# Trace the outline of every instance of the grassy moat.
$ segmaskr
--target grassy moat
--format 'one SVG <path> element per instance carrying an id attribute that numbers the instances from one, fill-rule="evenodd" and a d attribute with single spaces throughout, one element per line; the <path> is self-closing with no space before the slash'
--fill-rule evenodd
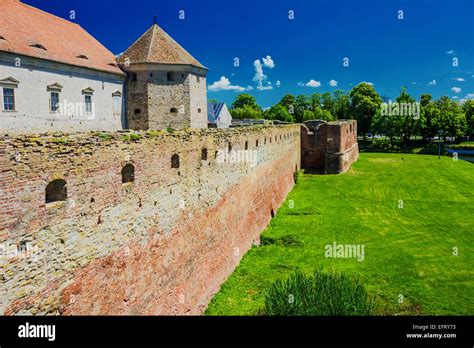
<path id="1" fill-rule="evenodd" d="M 207 315 L 255 315 L 263 312 L 265 295 L 275 279 L 284 279 L 298 269 L 308 274 L 319 268 L 359 277 L 369 293 L 378 302 L 380 315 L 474 315 L 474 165 L 464 161 L 425 155 L 362 153 L 360 160 L 344 175 L 301 175 L 296 186 L 261 237 L 262 243 L 259 247 L 253 247 L 243 258 L 240 264 L 214 297 L 206 311 Z M 364 257 L 340 258 L 326 257 L 326 246 L 335 243 L 363 246 Z"/>

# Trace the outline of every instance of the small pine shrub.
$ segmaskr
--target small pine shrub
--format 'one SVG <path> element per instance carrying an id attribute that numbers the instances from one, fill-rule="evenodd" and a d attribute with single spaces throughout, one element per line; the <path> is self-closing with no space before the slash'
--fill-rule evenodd
<path id="1" fill-rule="evenodd" d="M 294 171 L 294 182 L 296 185 L 301 174 L 300 171 L 296 171 L 295 173 Z"/>
<path id="2" fill-rule="evenodd" d="M 353 278 L 337 273 L 325 273 L 318 270 L 311 276 L 307 276 L 299 271 L 290 276 L 287 280 L 277 280 L 271 287 L 265 297 L 265 314 L 279 316 L 353 316 L 374 315 L 374 302 L 369 296 L 361 282 L 357 278 Z"/>

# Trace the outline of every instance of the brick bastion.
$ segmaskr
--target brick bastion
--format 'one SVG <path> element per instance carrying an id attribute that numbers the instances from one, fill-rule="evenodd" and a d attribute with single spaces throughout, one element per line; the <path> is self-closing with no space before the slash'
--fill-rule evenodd
<path id="1" fill-rule="evenodd" d="M 346 172 L 359 157 L 359 149 L 357 139 L 357 120 L 341 120 L 329 122 L 319 120 L 305 121 L 301 126 L 301 162 L 302 168 L 325 174 L 338 174 Z"/>
<path id="2" fill-rule="evenodd" d="M 225 130 L 190 130 L 171 133 L 155 131 L 29 136 L 0 136 L 0 312 L 5 315 L 26 314 L 49 315 L 173 315 L 202 313 L 213 295 L 238 264 L 242 256 L 255 243 L 294 185 L 294 171 L 300 169 L 301 151 L 300 125 L 262 126 Z M 257 156 L 252 164 L 232 157 L 221 159 L 221 151 L 246 149 Z"/>

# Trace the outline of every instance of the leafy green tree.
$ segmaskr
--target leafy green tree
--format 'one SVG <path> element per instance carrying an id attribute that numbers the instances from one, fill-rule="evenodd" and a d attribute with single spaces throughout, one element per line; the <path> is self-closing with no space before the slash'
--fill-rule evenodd
<path id="1" fill-rule="evenodd" d="M 251 95 L 247 94 L 243 93 L 245 94 L 239 94 L 234 101 L 232 105 L 232 109 L 244 108 L 242 107 L 247 106 L 257 110 L 261 110 L 260 106 L 256 103 L 256 98 Z"/>
<path id="2" fill-rule="evenodd" d="M 315 110 L 313 110 L 314 118 L 315 119 L 327 121 L 333 121 L 334 119 L 334 118 L 331 113 L 327 110 L 322 109 L 318 107 L 317 106 Z"/>
<path id="3" fill-rule="evenodd" d="M 302 122 L 310 120 L 314 120 L 315 118 L 313 111 L 309 110 L 304 110 L 302 121 Z"/>
<path id="4" fill-rule="evenodd" d="M 290 115 L 292 116 L 292 117 L 294 121 L 295 109 L 295 97 L 291 94 L 287 94 L 280 100 L 279 104 L 285 107 Z"/>
<path id="5" fill-rule="evenodd" d="M 320 108 L 322 103 L 321 100 L 321 94 L 317 93 L 315 93 L 311 95 L 312 110 L 314 111 L 318 106 Z"/>
<path id="6" fill-rule="evenodd" d="M 256 103 L 256 98 L 248 94 L 241 94 L 237 96 L 232 105 L 232 107 L 229 111 L 234 119 L 258 119 L 262 118 L 262 110 L 260 106 Z"/>
<path id="7" fill-rule="evenodd" d="M 372 120 L 371 130 L 377 134 L 384 135 L 389 138 L 390 143 L 393 143 L 393 141 L 400 133 L 400 123 L 397 116 L 395 116 L 383 113 L 379 109 L 374 116 Z"/>
<path id="8" fill-rule="evenodd" d="M 452 100 L 448 96 L 443 96 L 435 101 L 435 106 L 439 111 L 437 114 L 436 123 L 439 133 L 445 138 L 448 136 L 456 138 L 464 135 L 466 131 L 467 127 L 466 117 L 460 106 L 457 102 Z"/>
<path id="9" fill-rule="evenodd" d="M 474 100 L 470 99 L 472 100 L 469 100 L 465 101 L 462 107 L 463 111 L 465 114 L 465 116 L 467 124 L 467 132 L 470 136 L 474 135 Z"/>
<path id="10" fill-rule="evenodd" d="M 405 87 L 403 87 L 401 93 L 396 100 L 399 106 L 400 115 L 394 115 L 398 118 L 395 122 L 399 124 L 399 135 L 402 140 L 405 148 L 411 137 L 418 129 L 418 122 L 420 115 L 415 113 L 416 111 L 420 112 L 419 106 L 416 105 L 415 99 L 408 94 Z"/>
<path id="11" fill-rule="evenodd" d="M 437 134 L 437 128 L 436 124 L 437 112 L 436 108 L 433 102 L 432 103 L 432 98 L 431 94 L 422 94 L 420 98 L 420 111 L 419 130 L 424 139 L 426 140 L 433 137 Z"/>
<path id="12" fill-rule="evenodd" d="M 321 108 L 328 111 L 332 114 L 334 111 L 335 102 L 330 92 L 326 92 L 322 94 L 321 98 L 322 104 Z"/>
<path id="13" fill-rule="evenodd" d="M 295 104 L 295 110 L 294 117 L 296 122 L 302 122 L 305 120 L 305 116 L 304 116 L 307 111 L 311 112 L 312 108 L 312 103 L 311 98 L 306 95 L 299 95 L 296 97 Z"/>
<path id="14" fill-rule="evenodd" d="M 239 108 L 233 109 L 229 109 L 229 111 L 234 119 L 259 119 L 263 118 L 262 112 L 260 110 L 253 108 L 252 107 L 248 105 L 244 105 L 244 106 Z"/>
<path id="15" fill-rule="evenodd" d="M 351 104 L 350 109 L 352 115 L 358 122 L 358 132 L 365 137 L 371 126 L 373 117 L 375 116 L 380 107 L 382 100 L 372 86 L 366 83 L 361 83 L 353 88 L 350 93 Z"/>
<path id="16" fill-rule="evenodd" d="M 293 116 L 289 113 L 287 108 L 283 105 L 279 103 L 278 103 L 269 109 L 264 112 L 264 117 L 265 119 L 274 120 L 278 120 L 286 122 L 294 122 L 294 120 Z"/>
<path id="17" fill-rule="evenodd" d="M 333 94 L 334 94 L 334 109 L 333 114 L 336 120 L 337 119 L 349 119 L 351 118 L 350 109 L 350 102 L 349 95 L 344 92 L 345 91 L 340 90 L 336 90 Z"/>
<path id="18" fill-rule="evenodd" d="M 281 99 L 280 104 L 284 106 L 288 109 L 292 106 L 294 107 L 295 105 L 295 98 L 293 95 L 289 94 L 287 94 Z"/>

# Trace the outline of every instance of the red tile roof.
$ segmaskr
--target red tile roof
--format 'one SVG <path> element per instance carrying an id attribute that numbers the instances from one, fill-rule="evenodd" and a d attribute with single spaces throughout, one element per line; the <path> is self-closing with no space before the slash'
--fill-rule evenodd
<path id="1" fill-rule="evenodd" d="M 129 58 L 131 64 L 136 63 L 153 63 L 168 64 L 191 65 L 201 68 L 208 69 L 201 64 L 182 47 L 162 29 L 158 25 L 154 24 L 118 58 L 119 63 L 124 63 L 126 58 Z"/>
<path id="2" fill-rule="evenodd" d="M 92 69 L 123 75 L 124 74 L 116 65 L 116 60 L 113 54 L 79 25 L 40 10 L 22 3 L 18 0 L 0 0 L 0 51 L 8 52 Z"/>

